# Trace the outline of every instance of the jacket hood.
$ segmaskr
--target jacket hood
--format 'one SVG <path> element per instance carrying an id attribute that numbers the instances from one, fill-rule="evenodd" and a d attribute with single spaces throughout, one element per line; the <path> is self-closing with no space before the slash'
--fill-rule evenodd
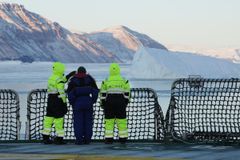
<path id="1" fill-rule="evenodd" d="M 113 76 L 120 75 L 120 68 L 118 64 L 116 63 L 112 63 L 110 66 L 110 76 Z"/>
<path id="2" fill-rule="evenodd" d="M 64 74 L 65 69 L 65 65 L 62 63 L 58 62 L 54 62 L 53 65 L 53 74 L 62 75 Z"/>
<path id="3" fill-rule="evenodd" d="M 87 74 L 82 72 L 75 74 L 74 77 L 81 78 L 83 78 L 87 76 Z"/>

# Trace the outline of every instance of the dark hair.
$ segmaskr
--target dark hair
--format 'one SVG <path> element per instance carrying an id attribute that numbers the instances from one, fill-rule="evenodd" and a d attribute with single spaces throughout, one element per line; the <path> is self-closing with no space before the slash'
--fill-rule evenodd
<path id="1" fill-rule="evenodd" d="M 78 68 L 78 73 L 86 73 L 86 71 L 85 67 L 81 66 Z"/>

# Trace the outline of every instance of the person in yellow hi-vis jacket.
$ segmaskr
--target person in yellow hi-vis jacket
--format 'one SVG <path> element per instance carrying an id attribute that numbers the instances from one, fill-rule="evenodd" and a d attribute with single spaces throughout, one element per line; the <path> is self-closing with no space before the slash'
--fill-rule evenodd
<path id="1" fill-rule="evenodd" d="M 64 88 L 65 88 L 65 84 L 67 80 L 65 76 L 64 77 L 65 65 L 59 62 L 54 62 L 53 65 L 53 74 L 49 77 L 48 82 L 48 87 L 47 91 L 48 93 L 47 112 L 45 117 L 44 118 L 43 127 L 45 128 L 42 130 L 43 142 L 45 144 L 50 144 L 54 142 L 56 144 L 65 144 L 63 141 L 64 134 L 64 130 L 63 126 L 64 122 L 64 116 L 67 112 L 66 96 Z M 56 135 L 54 141 L 50 140 L 50 136 L 53 123 L 55 125 Z"/>
<path id="2" fill-rule="evenodd" d="M 128 137 L 128 132 L 126 114 L 126 108 L 130 98 L 130 85 L 128 81 L 121 76 L 120 72 L 120 68 L 118 64 L 113 62 L 110 66 L 110 74 L 108 78 L 102 82 L 100 93 L 101 105 L 102 106 L 104 110 L 105 120 L 105 143 L 108 144 L 112 144 L 113 142 L 114 130 L 115 120 L 116 122 L 118 127 L 119 135 L 119 140 L 122 144 L 126 143 L 126 141 Z"/>

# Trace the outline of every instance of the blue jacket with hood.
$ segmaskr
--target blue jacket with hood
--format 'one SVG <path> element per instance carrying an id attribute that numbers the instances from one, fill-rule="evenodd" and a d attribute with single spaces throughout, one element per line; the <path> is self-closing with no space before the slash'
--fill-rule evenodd
<path id="1" fill-rule="evenodd" d="M 95 81 L 89 74 L 83 73 L 77 73 L 71 78 L 69 83 L 68 86 L 67 92 L 68 94 L 68 98 L 70 103 L 73 107 L 73 109 L 92 109 L 94 103 L 96 103 L 98 96 L 99 89 L 98 88 Z"/>

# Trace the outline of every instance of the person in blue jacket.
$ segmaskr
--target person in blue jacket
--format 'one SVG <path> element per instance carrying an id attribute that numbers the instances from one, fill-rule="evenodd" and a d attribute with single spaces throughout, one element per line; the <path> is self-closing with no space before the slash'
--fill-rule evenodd
<path id="1" fill-rule="evenodd" d="M 99 90 L 93 77 L 90 75 L 86 73 L 86 69 L 82 66 L 81 65 L 75 75 L 73 75 L 69 82 L 67 90 L 68 96 L 69 101 L 73 108 L 73 109 L 74 131 L 76 139 L 75 145 L 76 144 L 80 145 L 83 144 L 88 144 L 91 142 L 93 123 L 93 104 L 97 102 L 98 94 Z"/>

